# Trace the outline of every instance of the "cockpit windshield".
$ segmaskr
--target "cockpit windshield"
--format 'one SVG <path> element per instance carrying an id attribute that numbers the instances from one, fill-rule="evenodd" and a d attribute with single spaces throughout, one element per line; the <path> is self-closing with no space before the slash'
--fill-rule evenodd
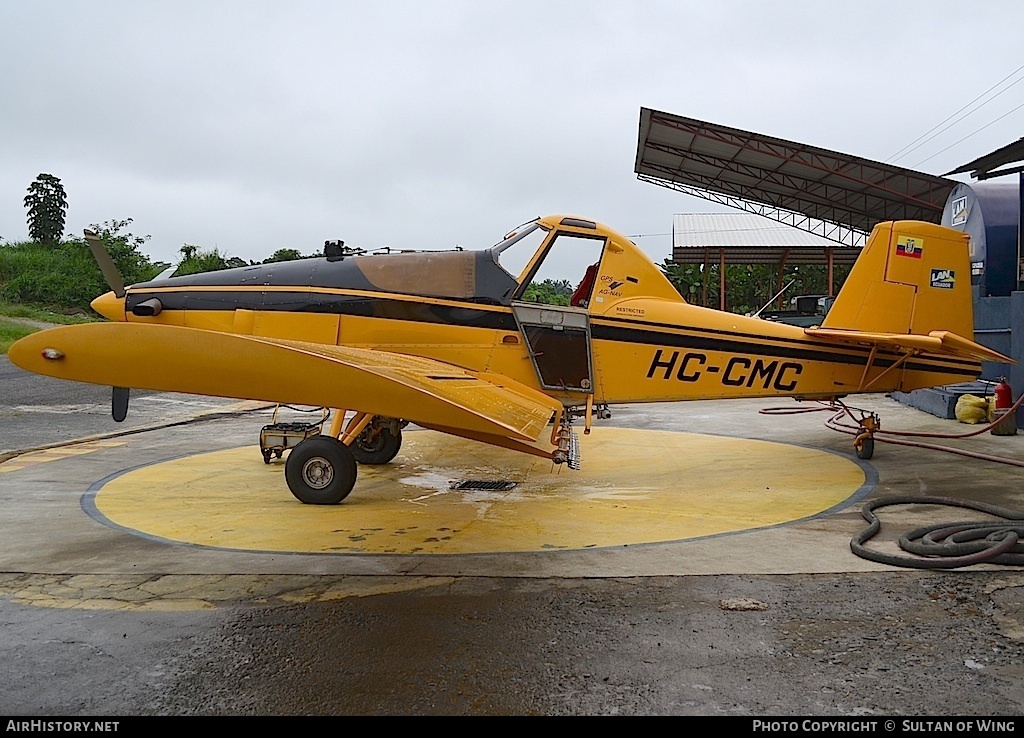
<path id="1" fill-rule="evenodd" d="M 551 228 L 536 220 L 521 226 L 508 234 L 504 240 L 489 249 L 490 256 L 503 272 L 520 283 L 514 297 L 520 301 L 587 308 L 593 290 L 605 242 L 604 236 L 558 231 L 541 255 L 540 250 L 551 233 Z M 581 227 L 577 221 L 566 225 Z M 530 264 L 535 254 L 539 258 Z"/>
<path id="2" fill-rule="evenodd" d="M 523 274 L 531 259 L 549 233 L 549 229 L 538 222 L 534 221 L 523 225 L 513 231 L 502 241 L 490 249 L 495 261 L 511 276 L 518 281 Z"/>

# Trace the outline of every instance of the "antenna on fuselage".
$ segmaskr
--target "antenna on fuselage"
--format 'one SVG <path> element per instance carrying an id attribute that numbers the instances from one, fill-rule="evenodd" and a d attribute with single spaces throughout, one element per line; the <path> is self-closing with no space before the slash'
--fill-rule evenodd
<path id="1" fill-rule="evenodd" d="M 345 248 L 343 240 L 328 240 L 324 242 L 324 254 L 328 261 L 334 261 L 343 260 L 345 256 Z"/>
<path id="2" fill-rule="evenodd" d="M 750 316 L 752 317 L 760 317 L 760 314 L 765 310 L 794 284 L 796 280 L 792 280 L 784 287 L 781 290 L 771 297 L 769 301 L 757 311 Z"/>
<path id="3" fill-rule="evenodd" d="M 350 256 L 359 256 L 367 253 L 364 249 L 352 247 L 346 247 L 344 240 L 327 240 L 324 244 L 324 254 L 328 261 L 339 261 Z"/>

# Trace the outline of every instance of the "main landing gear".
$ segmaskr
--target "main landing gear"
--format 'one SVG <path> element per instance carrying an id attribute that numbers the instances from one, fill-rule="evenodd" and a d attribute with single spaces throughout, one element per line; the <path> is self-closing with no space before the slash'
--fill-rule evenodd
<path id="1" fill-rule="evenodd" d="M 302 441 L 289 453 L 285 465 L 285 479 L 292 494 L 303 503 L 325 505 L 341 503 L 353 489 L 357 475 L 357 463 L 374 465 L 385 464 L 392 460 L 400 450 L 402 441 L 401 428 L 408 423 L 401 420 L 357 413 L 341 431 L 341 426 L 345 416 L 344 411 L 338 411 L 328 435 L 317 435 Z"/>
<path id="2" fill-rule="evenodd" d="M 393 418 L 382 418 L 376 415 L 371 422 L 362 430 L 352 443 L 350 448 L 357 462 L 369 465 L 379 465 L 388 463 L 395 457 L 401 448 L 402 440 L 401 428 L 405 423 Z"/>
<path id="3" fill-rule="evenodd" d="M 302 441 L 289 453 L 285 466 L 285 477 L 291 493 L 303 503 L 324 505 L 340 503 L 350 493 L 356 481 L 357 467 L 355 458 L 351 450 L 337 439 L 322 434 Z"/>

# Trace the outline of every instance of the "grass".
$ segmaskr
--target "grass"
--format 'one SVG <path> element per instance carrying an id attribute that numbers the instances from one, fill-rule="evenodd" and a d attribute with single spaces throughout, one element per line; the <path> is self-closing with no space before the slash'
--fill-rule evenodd
<path id="1" fill-rule="evenodd" d="M 102 319 L 97 316 L 74 314 L 67 315 L 31 305 L 8 303 L 0 301 L 0 316 L 4 316 L 29 319 L 51 323 L 68 325 L 82 323 L 95 322 Z"/>
<path id="2" fill-rule="evenodd" d="M 65 315 L 34 306 L 0 302 L 0 355 L 5 355 L 12 344 L 21 338 L 41 329 L 15 320 L 9 320 L 2 316 L 12 318 L 24 318 L 56 325 L 60 324 L 67 325 L 101 321 L 101 318 L 78 315 Z"/>
<path id="3" fill-rule="evenodd" d="M 55 246 L 45 246 L 34 242 L 0 243 L 0 301 L 18 305 L 33 305 L 45 308 L 57 306 L 57 313 L 75 310 L 88 313 L 91 300 L 110 290 L 85 241 L 70 239 Z M 107 246 L 125 281 L 130 284 L 152 278 L 159 269 L 159 265 L 151 264 L 146 256 L 116 239 Z"/>
<path id="4" fill-rule="evenodd" d="M 0 353 L 5 356 L 10 346 L 16 341 L 40 329 L 34 327 L 0 318 Z"/>

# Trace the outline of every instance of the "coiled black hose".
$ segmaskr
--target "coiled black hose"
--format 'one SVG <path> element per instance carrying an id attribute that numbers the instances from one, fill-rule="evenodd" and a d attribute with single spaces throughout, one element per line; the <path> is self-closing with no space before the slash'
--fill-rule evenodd
<path id="1" fill-rule="evenodd" d="M 889 565 L 922 569 L 951 569 L 983 563 L 1024 566 L 1024 546 L 1019 542 L 1024 535 L 1024 513 L 983 503 L 945 497 L 897 496 L 881 498 L 865 504 L 860 513 L 870 524 L 850 542 L 851 551 L 861 558 Z M 902 535 L 899 540 L 899 546 L 913 556 L 891 554 L 868 548 L 863 545 L 880 531 L 881 523 L 874 511 L 884 506 L 925 504 L 956 507 L 980 511 L 1007 521 L 1022 521 L 1018 524 L 993 521 L 977 521 L 946 523 L 918 528 Z"/>

